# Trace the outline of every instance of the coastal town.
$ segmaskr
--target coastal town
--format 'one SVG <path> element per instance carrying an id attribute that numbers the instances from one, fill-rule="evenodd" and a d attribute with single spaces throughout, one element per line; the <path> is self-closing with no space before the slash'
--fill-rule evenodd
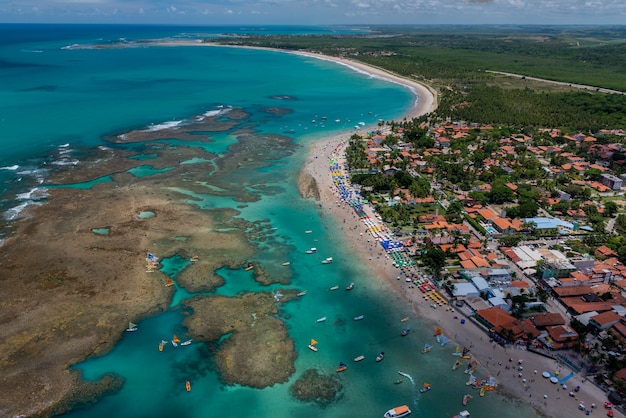
<path id="1" fill-rule="evenodd" d="M 598 404 L 578 401 L 579 385 L 572 386 L 568 380 L 576 375 L 581 382 L 589 382 L 604 393 L 604 401 L 609 417 L 620 411 L 626 380 L 623 351 L 626 340 L 626 298 L 622 295 L 626 281 L 626 252 L 619 234 L 626 225 L 623 194 L 624 130 L 600 131 L 595 134 L 565 134 L 557 130 L 542 130 L 533 135 L 460 122 L 429 126 L 423 120 L 401 123 L 382 123 L 370 133 L 357 132 L 332 150 L 329 167 L 337 204 L 349 206 L 364 225 L 368 243 L 378 243 L 412 298 L 422 298 L 426 306 L 454 313 L 454 319 L 469 320 L 492 344 L 556 361 L 564 374 L 543 371 L 543 376 L 576 401 L 578 409 L 589 414 Z M 519 359 L 519 382 L 526 391 L 530 388 Z"/>

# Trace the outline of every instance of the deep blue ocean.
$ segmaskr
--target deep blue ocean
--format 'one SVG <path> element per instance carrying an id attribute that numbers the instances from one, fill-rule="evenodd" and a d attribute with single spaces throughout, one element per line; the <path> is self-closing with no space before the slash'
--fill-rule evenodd
<path id="1" fill-rule="evenodd" d="M 111 353 L 73 365 L 90 381 L 111 372 L 124 378 L 121 391 L 104 396 L 96 404 L 65 414 L 70 417 L 380 417 L 393 406 L 408 404 L 416 417 L 449 418 L 462 410 L 461 399 L 468 390 L 463 370 L 452 371 L 454 343 L 435 347 L 426 355 L 419 353 L 426 342 L 434 343 L 433 328 L 411 318 L 411 335 L 401 338 L 401 318 L 412 315 L 409 307 L 349 253 L 339 227 L 330 217 L 321 215 L 315 202 L 299 198 L 296 176 L 315 140 L 344 131 L 348 139 L 357 124 L 374 125 L 379 120 L 401 119 L 417 100 L 409 89 L 331 62 L 279 52 L 220 47 L 166 47 L 133 45 L 140 40 L 174 38 L 193 39 L 248 32 L 306 34 L 355 33 L 363 28 L 111 26 L 75 25 L 0 25 L 0 198 L 0 210 L 7 219 L 19 218 L 22 208 L 30 204 L 45 204 L 44 182 L 51 166 L 79 164 L 85 155 L 103 145 L 105 136 L 170 124 L 228 107 L 244 109 L 259 133 L 287 135 L 299 145 L 301 151 L 261 172 L 268 191 L 260 200 L 244 206 L 226 198 L 207 198 L 199 204 L 203 208 L 235 206 L 248 221 L 270 219 L 281 248 L 261 248 L 259 256 L 269 260 L 286 254 L 293 270 L 292 286 L 307 289 L 307 295 L 283 306 L 281 314 L 297 347 L 296 372 L 288 382 L 263 389 L 223 385 L 202 342 L 174 350 L 171 345 L 160 353 L 155 346 L 175 333 L 185 339 L 179 302 L 190 295 L 179 287 L 168 311 L 138 322 L 138 332 L 126 333 Z M 298 402 L 288 390 L 306 368 L 332 374 L 340 361 L 348 363 L 350 369 L 339 376 L 344 388 L 342 397 L 328 406 Z M 467 409 L 477 418 L 536 417 L 534 410 L 494 391 L 482 398 L 476 393 Z M 215 293 L 232 296 L 242 291 L 268 290 L 237 270 L 220 271 L 227 283 Z M 335 260 L 329 267 L 303 255 L 303 249 L 314 246 Z M 261 110 L 276 106 L 279 97 L 288 97 L 291 112 L 270 117 Z M 229 152 L 227 148 L 236 138 L 225 135 L 206 147 L 218 154 Z M 327 291 L 334 284 L 343 286 L 355 282 L 355 291 Z M 164 266 L 175 279 L 177 260 L 165 260 Z M 410 374 L 414 380 L 396 384 L 399 369 Z M 312 337 L 320 342 L 316 354 L 306 347 Z M 89 46 L 129 44 L 133 48 L 93 48 Z M 425 380 L 432 384 L 433 390 L 423 394 L 418 391 Z M 377 364 L 373 358 L 384 350 L 385 361 Z M 194 382 L 190 394 L 183 387 L 186 380 Z M 362 353 L 367 359 L 355 364 L 352 359 Z M 365 315 L 364 321 L 352 321 L 355 315 Z M 324 315 L 329 321 L 317 324 L 316 319 Z"/>

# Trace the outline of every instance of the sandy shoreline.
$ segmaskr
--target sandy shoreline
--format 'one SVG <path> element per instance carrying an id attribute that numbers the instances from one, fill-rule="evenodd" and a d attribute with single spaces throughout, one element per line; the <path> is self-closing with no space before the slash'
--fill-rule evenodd
<path id="1" fill-rule="evenodd" d="M 364 226 L 352 208 L 341 201 L 334 187 L 329 168 L 330 158 L 342 160 L 346 143 L 352 132 L 348 132 L 315 142 L 302 171 L 315 178 L 319 189 L 322 208 L 339 222 L 345 222 L 343 229 L 346 233 L 353 251 L 358 254 L 365 263 L 409 304 L 417 316 L 443 329 L 446 335 L 458 344 L 470 348 L 472 356 L 481 364 L 476 376 L 483 377 L 488 373 L 497 378 L 499 394 L 506 394 L 531 405 L 546 417 L 560 417 L 572 414 L 585 414 L 577 408 L 581 402 L 589 409 L 594 402 L 597 407 L 595 415 L 604 414 L 603 404 L 606 399 L 605 393 L 578 373 L 565 382 L 567 390 L 560 384 L 554 384 L 540 375 L 545 371 L 558 372 L 561 377 L 569 375 L 571 370 L 553 360 L 525 350 L 507 349 L 490 342 L 486 333 L 469 321 L 463 325 L 459 321 L 460 313 L 443 308 L 433 309 L 419 290 L 403 280 L 396 280 L 400 271 L 396 268 L 378 243 L 370 236 L 360 234 Z M 437 103 L 436 93 L 431 89 L 414 81 L 404 79 L 375 68 L 343 59 L 298 52 L 300 54 L 335 61 L 392 81 L 403 84 L 415 91 L 420 97 L 418 103 L 405 117 L 412 118 L 435 110 Z M 568 394 L 578 384 L 582 389 L 573 397 Z M 523 367 L 521 372 L 516 369 L 521 359 Z M 471 411 L 471 400 L 467 407 Z M 615 411 L 615 417 L 622 415 Z"/>

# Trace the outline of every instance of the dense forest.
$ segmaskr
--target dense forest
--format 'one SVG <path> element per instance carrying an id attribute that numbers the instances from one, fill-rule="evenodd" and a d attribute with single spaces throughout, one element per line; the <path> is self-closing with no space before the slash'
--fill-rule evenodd
<path id="1" fill-rule="evenodd" d="M 596 131 L 601 128 L 626 128 L 626 95 L 602 93 L 598 91 L 574 89 L 567 84 L 559 86 L 538 82 L 531 82 L 525 76 L 626 92 L 626 27 L 462 26 L 384 26 L 369 28 L 364 34 L 323 36 L 303 35 L 299 36 L 265 35 L 214 39 L 209 41 L 229 44 L 270 47 L 291 50 L 305 50 L 357 60 L 403 76 L 424 82 L 440 91 L 440 107 L 434 117 L 441 120 L 450 119 L 518 127 L 536 126 L 560 128 L 566 131 Z M 491 71 L 519 74 L 524 77 L 515 79 Z"/>

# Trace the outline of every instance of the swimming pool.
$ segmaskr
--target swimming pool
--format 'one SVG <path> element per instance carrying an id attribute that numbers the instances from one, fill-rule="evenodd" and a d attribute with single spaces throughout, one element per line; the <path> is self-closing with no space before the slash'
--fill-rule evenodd
<path id="1" fill-rule="evenodd" d="M 497 230 L 496 230 L 492 227 L 486 227 L 485 229 L 487 233 L 492 234 L 497 234 Z"/>

